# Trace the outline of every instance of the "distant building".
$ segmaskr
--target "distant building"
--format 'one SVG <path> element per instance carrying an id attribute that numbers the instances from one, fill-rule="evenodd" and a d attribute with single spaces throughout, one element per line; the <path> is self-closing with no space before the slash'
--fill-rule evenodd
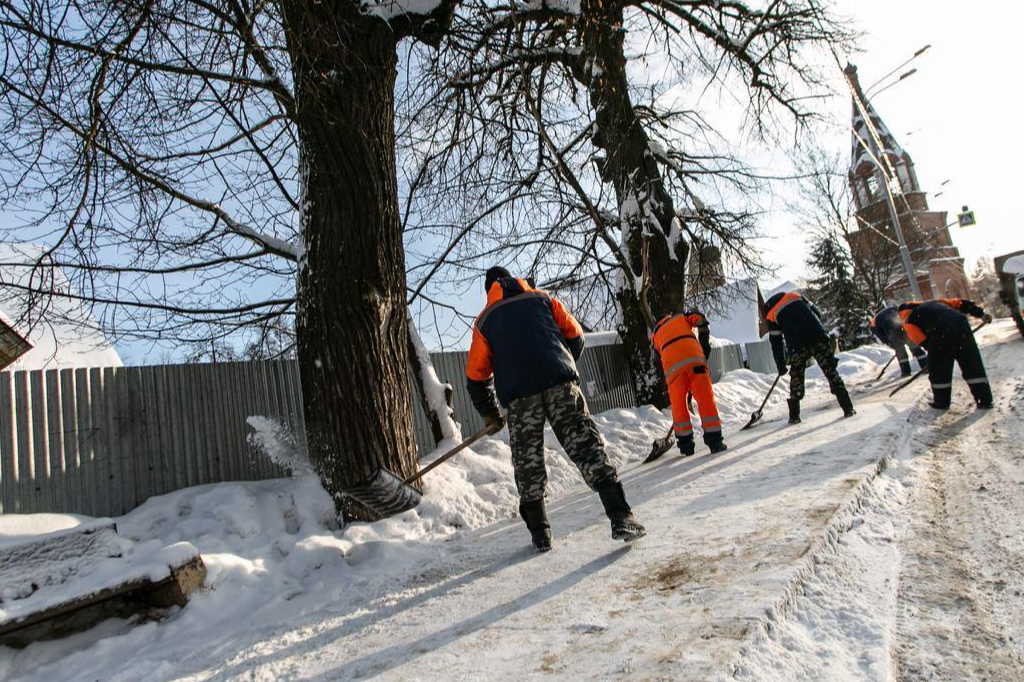
<path id="1" fill-rule="evenodd" d="M 32 270 L 30 266 L 42 252 L 40 246 L 0 244 L 0 371 L 28 370 L 85 367 L 122 366 L 122 359 L 103 333 L 83 301 L 68 297 L 38 295 L 34 306 L 29 292 Z M 69 294 L 73 293 L 71 284 L 63 271 L 51 268 L 52 280 L 46 287 Z"/>
<path id="2" fill-rule="evenodd" d="M 948 212 L 930 210 L 925 192 L 921 190 L 911 157 L 897 142 L 885 124 L 864 95 L 858 80 L 856 67 L 849 65 L 846 71 L 867 112 L 880 139 L 879 161 L 884 163 L 883 153 L 895 171 L 898 187 L 893 187 L 897 213 L 911 257 L 919 287 L 925 299 L 967 296 L 970 290 L 964 267 L 964 260 L 952 242 L 948 227 Z M 873 158 L 877 146 L 859 108 L 853 104 L 853 142 L 851 164 L 848 177 L 855 205 L 858 229 L 848 236 L 855 261 L 892 272 L 884 285 L 884 295 L 891 300 L 906 300 L 911 297 L 910 289 L 895 241 L 895 234 L 887 205 L 884 181 Z"/>

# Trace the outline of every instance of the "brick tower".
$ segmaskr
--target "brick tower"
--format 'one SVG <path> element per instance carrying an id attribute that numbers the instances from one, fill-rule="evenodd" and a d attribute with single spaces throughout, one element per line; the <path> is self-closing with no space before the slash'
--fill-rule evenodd
<path id="1" fill-rule="evenodd" d="M 942 297 L 963 297 L 968 295 L 969 287 L 962 258 L 957 247 L 953 245 L 948 228 L 947 211 L 930 211 L 925 192 L 921 191 L 911 156 L 902 149 L 862 91 L 855 66 L 847 65 L 846 73 L 877 133 L 879 144 L 875 143 L 859 107 L 853 103 L 853 146 L 848 178 L 856 210 L 857 229 L 848 235 L 855 262 L 860 267 L 870 268 L 879 281 L 879 288 L 890 302 L 911 299 L 910 288 L 901 262 L 885 194 L 885 177 L 878 167 L 879 162 L 895 175 L 892 187 L 894 203 L 922 295 L 926 299 Z"/>

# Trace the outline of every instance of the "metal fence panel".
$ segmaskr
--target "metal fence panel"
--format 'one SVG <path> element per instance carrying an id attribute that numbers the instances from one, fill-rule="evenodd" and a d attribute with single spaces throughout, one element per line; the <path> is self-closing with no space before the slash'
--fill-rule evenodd
<path id="1" fill-rule="evenodd" d="M 0 513 L 67 512 L 111 517 L 125 513 L 151 497 L 194 485 L 234 480 L 254 480 L 284 475 L 284 470 L 250 444 L 247 417 L 260 416 L 279 421 L 294 437 L 296 447 L 304 449 L 306 438 L 299 371 L 296 361 L 263 361 L 257 362 L 0 372 Z M 578 364 L 583 390 L 593 413 L 636 404 L 624 348 L 618 344 L 586 348 Z M 466 352 L 442 352 L 431 356 L 439 378 L 452 386 L 455 415 L 467 435 L 481 429 L 484 423 L 473 407 L 465 382 Z M 434 450 L 432 430 L 417 393 L 413 390 L 414 434 L 421 455 Z M 715 348 L 709 361 L 714 379 L 744 364 L 739 347 Z M 752 370 L 774 371 L 769 346 L 765 343 L 746 346 Z"/>

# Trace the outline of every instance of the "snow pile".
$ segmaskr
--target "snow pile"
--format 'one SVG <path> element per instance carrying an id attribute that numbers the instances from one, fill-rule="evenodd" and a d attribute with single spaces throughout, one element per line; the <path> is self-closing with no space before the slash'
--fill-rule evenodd
<path id="1" fill-rule="evenodd" d="M 180 566 L 195 558 L 199 554 L 194 546 L 184 541 L 167 546 L 159 546 L 153 541 L 146 541 L 133 548 L 123 557 L 92 560 L 90 555 L 83 557 L 73 573 L 73 577 L 58 584 L 48 585 L 26 597 L 3 602 L 0 606 L 0 624 L 21 620 L 30 615 L 128 583 L 143 580 L 157 582 L 170 576 L 172 567 Z"/>
<path id="2" fill-rule="evenodd" d="M 185 542 L 200 551 L 208 571 L 206 590 L 192 596 L 189 606 L 164 621 L 132 628 L 119 621 L 69 639 L 34 645 L 17 654 L 0 649 L 0 678 L 9 679 L 64 670 L 66 657 L 84 646 L 94 650 L 75 671 L 75 680 L 105 678 L 104 656 L 120 657 L 127 651 L 152 650 L 155 644 L 200 648 L 209 654 L 223 645 L 238 650 L 267 636 L 260 628 L 272 623 L 284 631 L 315 613 L 353 613 L 369 600 L 393 600 L 396 586 L 417 578 L 434 561 L 470 546 L 450 541 L 503 520 L 518 525 L 517 500 L 507 430 L 481 441 L 424 477 L 424 499 L 417 508 L 375 523 L 353 523 L 339 529 L 331 498 L 294 458 L 296 451 L 273 421 L 250 418 L 258 443 L 299 476 L 268 481 L 227 483 L 195 487 L 155 498 L 116 521 L 121 535 L 134 541 L 137 552 Z M 654 439 L 664 436 L 671 423 L 669 412 L 645 408 L 611 410 L 595 416 L 612 462 L 620 468 L 645 458 Z M 737 369 L 716 384 L 716 395 L 727 429 L 727 439 L 757 409 L 775 377 Z M 581 478 L 549 429 L 545 432 L 549 497 L 553 500 L 580 489 Z M 873 377 L 879 360 L 888 360 L 887 351 L 872 347 L 840 355 L 840 370 L 847 378 Z M 169 677 L 165 656 L 133 660 L 133 674 L 138 679 Z M 809 371 L 808 393 L 828 394 L 825 381 Z M 788 389 L 784 379 L 774 393 L 772 404 L 783 402 Z M 422 462 L 427 464 L 456 443 L 449 439 Z"/>
<path id="3" fill-rule="evenodd" d="M 0 549 L 12 544 L 20 543 L 31 537 L 77 527 L 84 523 L 93 520 L 89 517 L 75 514 L 41 513 L 39 514 L 0 514 Z"/>
<path id="4" fill-rule="evenodd" d="M 119 557 L 128 547 L 117 535 L 112 522 L 104 519 L 86 521 L 71 528 L 35 535 L 28 535 L 0 538 L 0 604 L 28 598 L 38 590 L 59 585 L 69 580 L 88 575 L 99 561 L 112 557 Z M 0 607 L 0 621 L 5 611 Z M 34 515 L 22 517 L 32 519 Z"/>

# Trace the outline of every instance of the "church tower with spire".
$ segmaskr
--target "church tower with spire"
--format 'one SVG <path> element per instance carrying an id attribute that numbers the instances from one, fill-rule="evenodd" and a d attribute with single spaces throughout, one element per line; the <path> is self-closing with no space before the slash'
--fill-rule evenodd
<path id="1" fill-rule="evenodd" d="M 963 259 L 952 242 L 948 227 L 947 212 L 930 210 L 925 192 L 921 190 L 912 159 L 900 146 L 861 89 L 855 65 L 847 65 L 845 72 L 853 90 L 852 151 L 848 178 L 856 211 L 857 228 L 848 237 L 856 266 L 870 270 L 868 274 L 889 301 L 904 301 L 911 298 L 910 287 L 901 261 L 886 196 L 887 177 L 893 200 L 921 292 L 925 299 L 944 297 L 966 297 L 969 290 Z"/>

